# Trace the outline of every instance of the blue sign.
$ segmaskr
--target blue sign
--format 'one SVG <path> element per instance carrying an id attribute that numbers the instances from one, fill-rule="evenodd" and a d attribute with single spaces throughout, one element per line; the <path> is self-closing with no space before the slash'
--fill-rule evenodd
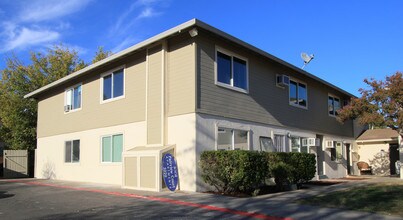
<path id="1" fill-rule="evenodd" d="M 162 173 L 165 184 L 169 190 L 173 191 L 177 188 L 178 182 L 178 170 L 176 162 L 174 156 L 169 153 L 168 153 L 164 155 L 162 159 Z"/>

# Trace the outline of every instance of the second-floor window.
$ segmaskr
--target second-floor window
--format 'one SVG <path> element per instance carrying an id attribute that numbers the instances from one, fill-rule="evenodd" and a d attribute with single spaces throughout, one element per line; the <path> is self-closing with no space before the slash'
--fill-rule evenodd
<path id="1" fill-rule="evenodd" d="M 217 69 L 216 78 L 217 84 L 229 87 L 238 90 L 246 92 L 248 89 L 248 78 L 247 61 L 238 57 L 233 55 L 229 55 L 219 51 L 217 51 Z"/>
<path id="2" fill-rule="evenodd" d="M 119 69 L 103 76 L 102 79 L 102 86 L 103 84 L 102 93 L 102 100 L 105 101 L 124 96 L 124 71 L 123 69 Z"/>
<path id="3" fill-rule="evenodd" d="M 292 80 L 290 80 L 289 91 L 289 101 L 291 105 L 297 106 L 305 108 L 307 107 L 307 101 L 308 103 L 307 94 L 307 88 L 306 84 Z"/>
<path id="4" fill-rule="evenodd" d="M 69 112 L 68 111 L 77 109 L 81 108 L 81 98 L 82 94 L 81 89 L 81 85 L 76 85 L 78 86 L 75 86 L 66 90 L 65 93 L 65 112 Z"/>
<path id="5" fill-rule="evenodd" d="M 330 116 L 336 116 L 338 115 L 337 111 L 339 110 L 341 106 L 340 103 L 340 99 L 331 95 L 329 95 L 328 98 L 328 111 Z"/>

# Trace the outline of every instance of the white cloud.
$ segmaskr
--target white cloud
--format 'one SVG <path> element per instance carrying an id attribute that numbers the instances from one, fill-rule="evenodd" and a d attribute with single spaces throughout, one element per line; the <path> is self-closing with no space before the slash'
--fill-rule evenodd
<path id="1" fill-rule="evenodd" d="M 138 15 L 137 19 L 146 18 L 148 18 L 156 16 L 160 14 L 160 13 L 154 11 L 154 9 L 150 7 L 146 7 L 148 8 L 143 9 L 141 13 Z"/>
<path id="2" fill-rule="evenodd" d="M 155 10 L 156 7 L 160 5 L 161 1 L 162 0 L 138 0 L 131 4 L 130 6 L 117 20 L 117 22 L 110 28 L 109 33 L 110 36 L 115 36 L 120 34 L 124 34 L 134 25 L 141 19 L 154 17 L 159 15 L 162 13 Z M 137 16 L 134 12 L 138 12 Z"/>
<path id="3" fill-rule="evenodd" d="M 2 50 L 4 52 L 19 48 L 20 49 L 29 46 L 52 42 L 56 41 L 60 38 L 60 34 L 57 32 L 49 30 L 41 29 L 32 29 L 25 27 L 24 27 L 19 30 L 14 29 L 8 35 L 13 37 L 9 39 L 8 39 L 7 43 L 6 41 Z"/>
<path id="4" fill-rule="evenodd" d="M 111 51 L 114 53 L 120 52 L 120 51 L 129 47 L 133 45 L 134 45 L 135 42 L 138 42 L 138 39 L 130 37 L 128 37 L 126 38 L 113 48 Z"/>
<path id="5" fill-rule="evenodd" d="M 50 0 L 52 1 L 46 0 L 38 0 L 31 2 L 24 7 L 23 7 L 19 14 L 19 20 L 26 22 L 37 22 L 49 20 L 62 17 L 78 11 L 85 7 L 91 0 Z"/>

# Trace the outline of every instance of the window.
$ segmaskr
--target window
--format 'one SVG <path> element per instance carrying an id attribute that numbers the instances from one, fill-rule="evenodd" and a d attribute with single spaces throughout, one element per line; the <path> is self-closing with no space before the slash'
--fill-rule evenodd
<path id="1" fill-rule="evenodd" d="M 285 136 L 283 135 L 274 135 L 274 145 L 276 149 L 276 151 L 281 152 L 286 152 L 285 140 Z"/>
<path id="2" fill-rule="evenodd" d="M 114 135 L 102 137 L 102 162 L 121 162 L 122 160 L 123 140 L 123 136 L 124 135 L 120 134 L 118 135 Z"/>
<path id="3" fill-rule="evenodd" d="M 228 55 L 221 52 L 217 51 L 217 61 L 216 59 L 217 65 L 217 84 L 219 84 L 244 91 L 248 91 L 248 80 L 247 65 L 247 61 L 244 60 L 237 57 Z"/>
<path id="4" fill-rule="evenodd" d="M 337 116 L 338 114 L 337 112 L 340 108 L 340 99 L 336 97 L 329 95 L 328 98 L 328 109 L 329 115 L 333 116 Z"/>
<path id="5" fill-rule="evenodd" d="M 306 84 L 299 82 L 293 81 L 295 80 L 290 80 L 289 91 L 289 101 L 291 105 L 303 107 L 307 107 L 307 88 Z"/>
<path id="6" fill-rule="evenodd" d="M 70 88 L 65 91 L 65 112 L 69 112 L 68 111 L 77 109 L 81 108 L 81 100 L 82 94 L 81 89 L 81 85 L 77 85 L 77 86 Z"/>
<path id="7" fill-rule="evenodd" d="M 217 143 L 217 150 L 248 150 L 248 131 L 239 130 L 224 128 L 218 128 Z"/>
<path id="8" fill-rule="evenodd" d="M 269 137 L 261 137 L 263 136 L 259 137 L 260 145 L 260 150 L 266 152 L 275 152 L 277 151 L 275 147 L 274 148 L 273 140 Z"/>
<path id="9" fill-rule="evenodd" d="M 102 100 L 104 101 L 112 99 L 123 96 L 124 94 L 124 72 L 123 68 L 113 72 L 102 77 Z"/>
<path id="10" fill-rule="evenodd" d="M 337 142 L 335 140 L 333 144 L 334 148 L 331 148 L 331 160 L 334 161 L 341 161 L 343 158 L 343 149 L 342 145 L 343 146 L 341 142 Z"/>
<path id="11" fill-rule="evenodd" d="M 71 141 L 66 141 L 65 144 L 65 162 L 68 163 L 75 163 L 79 162 L 80 158 L 80 140 L 73 140 Z"/>
<path id="12" fill-rule="evenodd" d="M 302 146 L 301 141 L 304 138 L 296 137 L 291 137 L 291 151 L 293 152 L 297 152 L 308 153 L 308 146 Z"/>

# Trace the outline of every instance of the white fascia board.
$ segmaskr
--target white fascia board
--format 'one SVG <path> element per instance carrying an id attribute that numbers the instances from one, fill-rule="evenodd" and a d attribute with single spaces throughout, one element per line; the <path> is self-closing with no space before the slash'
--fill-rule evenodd
<path id="1" fill-rule="evenodd" d="M 159 41 L 176 33 L 180 33 L 183 30 L 192 26 L 196 24 L 196 19 L 193 19 L 177 26 L 145 40 L 133 46 L 114 54 L 109 57 L 95 63 L 84 68 L 80 70 L 53 82 L 34 91 L 24 96 L 24 98 L 29 98 L 34 97 L 39 94 L 44 92 L 49 89 L 66 82 L 76 78 L 91 70 L 106 64 L 117 59 L 124 57 L 142 48 L 151 44 Z"/>

